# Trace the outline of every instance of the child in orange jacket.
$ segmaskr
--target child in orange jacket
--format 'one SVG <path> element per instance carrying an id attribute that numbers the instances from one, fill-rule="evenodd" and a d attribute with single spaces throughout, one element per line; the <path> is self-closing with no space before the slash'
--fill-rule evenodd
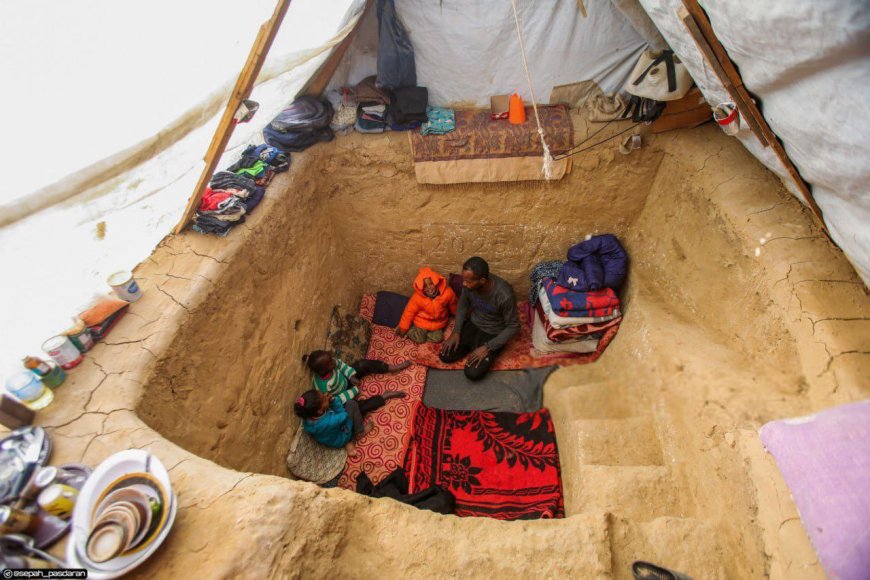
<path id="1" fill-rule="evenodd" d="M 428 267 L 421 267 L 413 285 L 414 291 L 395 330 L 398 335 L 407 337 L 417 343 L 433 342 L 437 343 L 443 341 L 443 330 L 447 326 L 450 315 L 455 315 L 458 303 L 458 299 L 444 277 Z"/>

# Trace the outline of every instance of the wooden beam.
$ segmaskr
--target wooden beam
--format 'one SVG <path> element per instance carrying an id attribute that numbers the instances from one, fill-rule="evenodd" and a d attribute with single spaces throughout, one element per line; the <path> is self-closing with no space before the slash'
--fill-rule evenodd
<path id="1" fill-rule="evenodd" d="M 827 233 L 822 213 L 814 199 L 809 187 L 785 151 L 780 141 L 770 127 L 746 90 L 740 76 L 724 48 L 716 37 L 708 20 L 696 0 L 683 0 L 684 6 L 677 10 L 677 16 L 694 40 L 706 62 L 719 79 L 754 134 L 764 146 L 770 146 L 774 153 L 783 165 L 822 228 Z M 700 13 L 701 23 L 696 20 L 695 13 Z"/>
<path id="2" fill-rule="evenodd" d="M 742 80 L 735 83 L 720 62 L 716 53 L 705 37 L 692 16 L 684 7 L 677 10 L 678 16 L 697 45 L 708 67 L 715 73 L 733 101 L 737 106 L 755 136 L 765 147 L 769 145 L 768 141 L 757 119 L 749 113 L 749 106 L 752 102 L 751 98 L 745 98 L 743 93 L 738 90 L 738 86 L 742 87 Z"/>
<path id="3" fill-rule="evenodd" d="M 358 21 L 354 28 L 340 44 L 334 49 L 332 53 L 305 86 L 300 93 L 304 95 L 319 97 L 324 91 L 326 87 L 334 75 L 341 61 L 357 34 L 369 12 L 374 4 L 374 0 L 367 0 L 366 5 Z"/>
<path id="4" fill-rule="evenodd" d="M 187 226 L 191 219 L 230 139 L 234 128 L 234 115 L 243 101 L 248 98 L 290 4 L 291 0 L 279 0 L 270 19 L 261 26 L 244 66 L 238 78 L 205 156 L 206 165 L 189 200 L 181 219 L 172 232 L 178 234 Z"/>

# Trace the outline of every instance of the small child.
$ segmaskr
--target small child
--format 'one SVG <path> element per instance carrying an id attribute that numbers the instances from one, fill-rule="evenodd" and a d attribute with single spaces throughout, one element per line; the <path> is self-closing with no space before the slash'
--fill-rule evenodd
<path id="1" fill-rule="evenodd" d="M 361 434 L 366 434 L 373 428 L 371 423 L 363 420 L 364 415 L 385 405 L 387 399 L 406 397 L 406 393 L 395 391 L 388 391 L 381 395 L 377 395 L 367 398 L 352 399 L 342 404 L 337 397 L 332 397 L 313 389 L 306 392 L 295 401 L 294 408 L 295 414 L 303 419 L 303 429 L 322 445 L 337 448 L 344 446 L 350 456 L 354 456 L 357 451 L 352 439 Z"/>
<path id="2" fill-rule="evenodd" d="M 458 303 L 458 298 L 443 276 L 428 267 L 421 267 L 413 285 L 414 292 L 409 301 L 404 311 L 399 324 L 394 331 L 400 336 L 406 336 L 411 340 L 420 344 L 427 342 L 437 343 L 443 341 L 443 330 L 447 325 L 451 314 L 455 315 Z"/>
<path id="3" fill-rule="evenodd" d="M 370 374 L 393 373 L 401 371 L 411 365 L 411 361 L 405 361 L 397 365 L 389 365 L 382 361 L 370 359 L 364 359 L 352 366 L 339 359 L 334 358 L 331 352 L 320 350 L 316 350 L 302 357 L 303 362 L 306 362 L 309 368 L 314 374 L 312 381 L 313 388 L 323 394 L 333 396 L 341 405 L 354 398 L 358 393 L 358 387 L 362 378 Z"/>

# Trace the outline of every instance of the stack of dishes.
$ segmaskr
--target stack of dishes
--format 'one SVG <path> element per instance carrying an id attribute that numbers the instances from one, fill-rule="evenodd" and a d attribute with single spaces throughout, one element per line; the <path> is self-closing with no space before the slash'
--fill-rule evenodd
<path id="1" fill-rule="evenodd" d="M 127 573 L 146 560 L 163 542 L 173 525 L 177 510 L 177 503 L 167 471 L 159 460 L 145 450 L 127 450 L 111 456 L 98 466 L 82 488 L 72 516 L 72 533 L 67 546 L 67 559 L 70 566 L 86 568 L 90 578 L 105 579 L 117 577 Z"/>

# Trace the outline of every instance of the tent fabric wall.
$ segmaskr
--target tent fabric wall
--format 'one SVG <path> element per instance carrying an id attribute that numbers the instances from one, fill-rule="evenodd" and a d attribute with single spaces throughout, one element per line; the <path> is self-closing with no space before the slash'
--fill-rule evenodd
<path id="1" fill-rule="evenodd" d="M 843 250 L 865 282 L 870 286 L 870 163 L 870 82 L 870 13 L 864 0 L 796 0 L 758 3 L 751 0 L 734 0 L 727 2 L 702 2 L 716 34 L 739 70 L 747 89 L 759 98 L 765 118 L 806 181 L 823 213 L 832 238 Z M 714 105 L 730 99 L 713 72 L 707 68 L 700 52 L 676 15 L 681 0 L 640 0 L 644 8 L 685 64 L 708 101 Z M 763 148 L 752 134 L 739 137 L 745 146 L 765 165 L 783 178 L 787 187 L 800 199 L 784 168 L 769 148 Z"/>
<path id="2" fill-rule="evenodd" d="M 21 355 L 40 352 L 41 342 L 69 325 L 70 320 L 95 293 L 107 291 L 106 276 L 116 270 L 132 268 L 151 253 L 178 220 L 204 165 L 202 160 L 217 125 L 223 101 L 212 107 L 213 93 L 208 86 L 199 103 L 183 102 L 184 108 L 199 109 L 201 118 L 182 135 L 174 130 L 161 129 L 149 140 L 145 156 L 117 175 L 98 170 L 112 164 L 104 160 L 86 170 L 93 173 L 93 185 L 86 189 L 70 188 L 63 203 L 56 203 L 0 228 L 0 268 L 11 282 L 0 286 L 0 326 L 14 331 L 0 335 L 0 376 L 19 367 Z M 231 164 L 247 144 L 262 142 L 261 128 L 296 96 L 337 45 L 353 30 L 365 5 L 365 0 L 334 0 L 339 9 L 322 22 L 315 46 L 298 49 L 299 29 L 313 25 L 289 12 L 250 97 L 262 105 L 253 121 L 236 127 L 219 168 Z M 314 2 L 322 12 L 321 0 L 307 0 L 307 4 Z M 247 41 L 241 50 L 246 54 L 252 44 Z M 304 7 L 306 3 L 298 1 L 290 6 Z M 177 66 L 188 67 L 190 63 L 178 61 Z M 95 133 L 82 141 L 100 138 Z M 285 50 L 289 44 L 298 50 Z M 228 93 L 232 85 L 223 85 Z"/>
<path id="3" fill-rule="evenodd" d="M 442 106 L 489 106 L 489 96 L 519 92 L 527 101 L 530 97 L 521 58 L 512 5 L 504 0 L 396 0 L 397 13 L 408 31 L 415 50 L 418 85 L 428 87 L 430 103 Z M 605 91 L 620 90 L 646 43 L 630 22 L 609 2 L 597 2 L 588 6 L 588 17 L 582 17 L 575 1 L 539 0 L 535 2 L 520 0 L 518 4 L 527 55 L 534 91 L 539 100 L 546 101 L 554 86 L 592 79 Z M 332 81 L 331 87 L 354 84 L 376 72 L 377 28 L 370 22 L 365 22 Z M 377 20 L 373 10 L 366 20 Z"/>
<path id="4" fill-rule="evenodd" d="M 167 44 L 175 51 L 197 50 L 214 36 L 214 29 L 222 27 L 220 50 L 214 53 L 211 66 L 204 70 L 215 76 L 203 78 L 199 67 L 189 73 L 187 61 L 171 56 L 172 62 L 167 62 L 165 51 L 153 55 L 152 70 L 144 70 L 138 82 L 148 87 L 169 83 L 156 97 L 147 91 L 144 96 L 154 97 L 153 101 L 142 101 L 142 96 L 128 94 L 126 99 L 103 106 L 98 114 L 88 115 L 58 107 L 56 114 L 63 118 L 64 133 L 58 145 L 67 146 L 87 129 L 102 146 L 92 153 L 84 146 L 85 152 L 72 159 L 59 158 L 45 173 L 50 176 L 62 169 L 72 172 L 53 183 L 40 183 L 41 188 L 33 191 L 18 191 L 16 197 L 0 196 L 0 227 L 14 222 L 42 209 L 61 202 L 145 163 L 210 120 L 223 110 L 261 22 L 269 17 L 274 4 L 271 0 L 260 0 L 235 16 L 240 22 L 232 28 L 230 18 L 234 15 L 217 7 L 201 22 L 187 22 L 187 39 L 171 38 Z M 365 0 L 332 0 L 328 6 L 314 5 L 330 14 L 330 9 L 345 9 L 343 26 L 332 38 L 311 49 L 304 43 L 316 35 L 317 23 L 303 22 L 311 16 L 313 0 L 293 3 L 256 82 L 261 84 L 294 70 L 328 52 L 350 32 L 365 4 Z M 73 95 L 85 94 L 96 103 L 104 92 L 113 96 L 118 89 L 105 79 L 87 91 L 72 91 Z M 79 160 L 108 151 L 115 147 L 111 155 L 85 166 L 68 165 Z M 140 85 L 130 85 L 129 92 L 146 91 Z M 148 124 L 158 119 L 167 124 L 155 128 Z M 135 143 L 123 142 L 134 135 L 142 139 Z M 32 136 L 17 135 L 27 145 Z M 191 77 L 182 88 L 178 78 Z M 326 18 L 333 21 L 342 17 L 342 10 L 337 15 Z M 69 121 L 74 112 L 82 119 Z M 179 115 L 167 122 L 172 111 Z M 142 110 L 159 109 L 159 114 Z M 196 13 L 196 6 L 186 8 Z M 186 10 L 179 16 L 190 16 Z"/>

